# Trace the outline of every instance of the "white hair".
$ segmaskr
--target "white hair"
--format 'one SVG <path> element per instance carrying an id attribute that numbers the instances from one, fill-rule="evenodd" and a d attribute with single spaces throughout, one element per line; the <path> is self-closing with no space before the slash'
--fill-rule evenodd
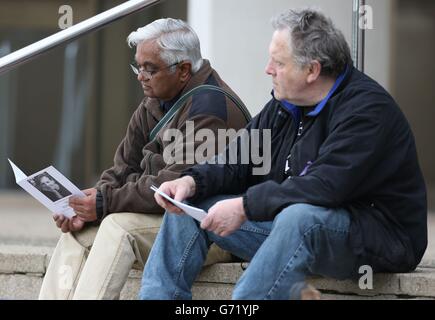
<path id="1" fill-rule="evenodd" d="M 201 55 L 199 38 L 192 28 L 185 22 L 178 19 L 166 18 L 156 20 L 145 26 L 137 29 L 137 31 L 131 32 L 127 39 L 127 42 L 130 47 L 136 46 L 144 41 L 155 40 L 161 50 L 160 55 L 161 59 L 169 65 L 183 61 L 190 61 L 192 65 L 192 73 L 198 72 L 203 62 Z"/>
<path id="2" fill-rule="evenodd" d="M 341 31 L 336 28 L 331 19 L 327 17 L 317 9 L 307 8 L 288 10 L 278 15 L 272 19 L 272 25 L 275 30 L 289 30 L 290 34 L 289 44 L 291 44 L 294 60 L 301 67 L 307 65 L 313 60 L 317 60 L 322 66 L 322 74 L 329 75 L 337 75 L 344 71 L 347 65 L 352 64 L 349 47 Z"/>

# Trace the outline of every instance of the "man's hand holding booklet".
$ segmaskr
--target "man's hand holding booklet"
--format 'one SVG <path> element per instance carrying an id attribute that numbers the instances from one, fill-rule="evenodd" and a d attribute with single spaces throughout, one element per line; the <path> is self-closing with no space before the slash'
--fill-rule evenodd
<path id="1" fill-rule="evenodd" d="M 8 159 L 13 170 L 16 181 L 16 183 L 55 214 L 62 215 L 68 218 L 72 218 L 75 214 L 73 210 L 69 205 L 69 197 L 74 196 L 85 197 L 86 195 L 62 174 L 57 170 L 51 166 L 29 176 L 23 173 L 12 161 Z"/>
<path id="2" fill-rule="evenodd" d="M 186 204 L 175 200 L 165 193 L 159 190 L 156 186 L 152 185 L 151 189 L 159 194 L 174 205 L 182 210 L 187 214 L 191 216 L 195 219 L 199 221 L 202 221 L 205 217 L 207 213 L 203 210 Z"/>

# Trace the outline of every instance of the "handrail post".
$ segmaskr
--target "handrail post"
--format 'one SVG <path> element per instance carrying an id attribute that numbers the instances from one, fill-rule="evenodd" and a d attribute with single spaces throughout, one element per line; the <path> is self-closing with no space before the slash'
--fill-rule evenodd
<path id="1" fill-rule="evenodd" d="M 365 38 L 365 29 L 359 25 L 360 21 L 360 11 L 361 7 L 365 6 L 365 0 L 353 0 L 353 7 L 352 30 L 352 58 L 354 62 L 355 67 L 362 72 L 364 72 L 364 60 Z"/>

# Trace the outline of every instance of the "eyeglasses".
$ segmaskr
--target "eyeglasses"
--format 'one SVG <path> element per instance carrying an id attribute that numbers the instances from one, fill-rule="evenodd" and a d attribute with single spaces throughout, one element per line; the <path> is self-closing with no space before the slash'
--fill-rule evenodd
<path id="1" fill-rule="evenodd" d="M 181 62 L 177 62 L 165 67 L 160 68 L 151 70 L 146 70 L 144 66 L 139 66 L 134 62 L 130 64 L 130 66 L 135 75 L 137 75 L 142 74 L 147 80 L 151 80 L 154 75 L 159 72 L 163 70 L 168 69 L 179 64 Z"/>

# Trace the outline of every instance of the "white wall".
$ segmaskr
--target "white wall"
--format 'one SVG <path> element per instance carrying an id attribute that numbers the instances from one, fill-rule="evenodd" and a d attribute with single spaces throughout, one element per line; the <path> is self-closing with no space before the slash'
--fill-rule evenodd
<path id="1" fill-rule="evenodd" d="M 393 39 L 392 15 L 393 9 L 393 0 L 366 0 L 366 4 L 371 6 L 373 9 L 373 30 L 366 30 L 365 63 L 365 73 L 372 77 L 388 90 L 392 89 L 391 74 L 392 62 L 391 64 Z"/>
<path id="2" fill-rule="evenodd" d="M 351 39 L 352 11 L 352 0 L 202 0 L 188 0 L 188 21 L 198 34 L 201 42 L 203 56 L 211 60 L 212 65 L 221 75 L 224 80 L 237 92 L 248 107 L 252 114 L 256 114 L 270 98 L 271 84 L 270 78 L 265 74 L 264 70 L 268 57 L 268 47 L 272 33 L 270 22 L 271 17 L 289 8 L 295 7 L 312 6 L 320 8 L 329 16 L 343 32 L 349 43 Z M 380 82 L 384 86 L 388 87 L 389 69 L 389 48 L 390 18 L 389 6 L 392 0 L 372 0 L 367 3 L 373 6 L 374 16 L 374 30 L 367 31 L 367 39 L 366 72 Z"/>

